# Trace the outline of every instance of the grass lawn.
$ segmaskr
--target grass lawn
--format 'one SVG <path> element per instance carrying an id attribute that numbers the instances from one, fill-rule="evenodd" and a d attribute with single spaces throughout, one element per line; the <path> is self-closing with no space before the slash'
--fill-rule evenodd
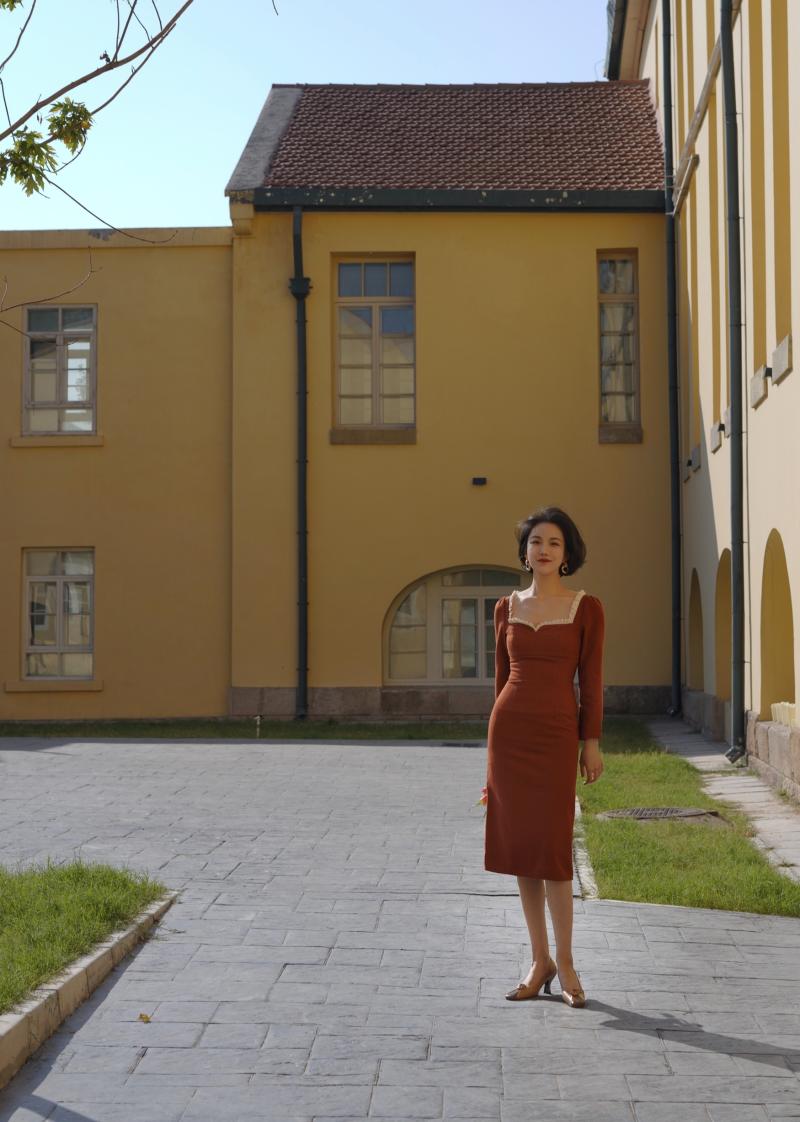
<path id="1" fill-rule="evenodd" d="M 138 720 L 67 722 L 0 722 L 0 737 L 36 737 L 124 739 L 144 738 L 169 740 L 174 739 L 255 739 L 257 732 L 255 718 L 225 720 L 198 719 L 158 721 Z M 260 739 L 297 740 L 335 739 L 398 740 L 462 740 L 485 739 L 487 728 L 486 720 L 382 722 L 352 722 L 328 720 L 269 720 L 262 718 L 260 725 Z"/>
<path id="2" fill-rule="evenodd" d="M 116 930 L 125 927 L 148 905 L 166 893 L 165 886 L 142 875 L 100 864 L 92 865 L 75 861 L 61 865 L 51 864 L 12 871 L 0 865 L 0 1014 L 6 1012 L 28 996 L 33 989 L 49 980 Z"/>
<path id="3" fill-rule="evenodd" d="M 748 839 L 754 833 L 745 814 L 703 793 L 700 773 L 685 760 L 665 752 L 650 736 L 644 723 L 630 718 L 608 718 L 601 744 L 605 768 L 600 781 L 591 785 L 578 784 L 587 847 L 601 897 L 617 899 L 800 917 L 800 885 L 778 872 Z M 603 811 L 637 806 L 674 806 L 718 809 L 730 827 L 663 820 L 644 822 L 632 820 L 598 821 L 596 815 Z"/>

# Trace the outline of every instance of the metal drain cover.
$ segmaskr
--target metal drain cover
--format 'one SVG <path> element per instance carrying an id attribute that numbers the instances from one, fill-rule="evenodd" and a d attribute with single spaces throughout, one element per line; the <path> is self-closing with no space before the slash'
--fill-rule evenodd
<path id="1" fill-rule="evenodd" d="M 685 807 L 634 807 L 604 812 L 597 815 L 597 819 L 631 818 L 642 821 L 651 821 L 661 819 L 677 819 L 721 825 L 727 824 L 718 811 L 701 808 Z"/>

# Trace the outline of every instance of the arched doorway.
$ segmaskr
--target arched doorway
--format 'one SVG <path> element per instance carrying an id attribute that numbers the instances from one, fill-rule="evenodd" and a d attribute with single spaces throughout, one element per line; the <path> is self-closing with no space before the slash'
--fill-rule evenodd
<path id="1" fill-rule="evenodd" d="M 760 716 L 762 720 L 772 720 L 771 705 L 777 702 L 795 702 L 794 633 L 791 593 L 785 552 L 780 534 L 773 528 L 768 538 L 765 550 L 762 580 L 761 611 L 761 683 Z"/>
<path id="2" fill-rule="evenodd" d="M 732 653 L 731 648 L 731 615 L 732 611 L 731 590 L 731 552 L 725 549 L 720 559 L 717 572 L 715 602 L 715 696 L 726 702 L 731 696 Z"/>
<path id="3" fill-rule="evenodd" d="M 689 689 L 703 691 L 704 687 L 703 628 L 703 617 L 700 587 L 697 572 L 693 568 L 690 587 L 689 611 L 688 662 L 687 684 Z"/>
<path id="4" fill-rule="evenodd" d="M 494 604 L 514 588 L 525 588 L 530 582 L 530 574 L 518 571 L 477 566 L 439 571 L 422 578 L 399 594 L 387 614 L 384 638 L 384 682 L 388 685 L 488 685 L 494 680 Z"/>

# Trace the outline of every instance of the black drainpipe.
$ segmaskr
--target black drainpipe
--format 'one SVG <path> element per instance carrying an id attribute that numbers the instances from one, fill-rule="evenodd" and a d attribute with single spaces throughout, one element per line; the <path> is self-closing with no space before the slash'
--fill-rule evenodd
<path id="1" fill-rule="evenodd" d="M 297 590 L 297 644 L 298 656 L 295 719 L 305 719 L 308 715 L 308 591 L 307 498 L 307 358 L 306 301 L 311 285 L 309 279 L 303 275 L 302 245 L 302 209 L 298 205 L 293 212 L 293 236 L 294 274 L 290 279 L 289 288 L 296 301 L 297 395 Z"/>
<path id="2" fill-rule="evenodd" d="M 726 197 L 728 248 L 729 337 L 731 445 L 731 543 L 732 653 L 731 708 L 732 743 L 727 756 L 732 762 L 745 754 L 744 703 L 744 567 L 742 339 L 738 158 L 738 145 L 732 23 L 732 0 L 721 0 L 720 38 L 725 120 Z"/>
<path id="3" fill-rule="evenodd" d="M 671 0 L 662 0 L 663 111 L 664 121 L 664 166 L 667 317 L 670 472 L 671 536 L 671 703 L 667 713 L 672 716 L 680 715 L 682 708 L 681 683 L 681 521 L 680 500 L 681 478 L 679 432 L 676 271 L 675 222 L 673 199 L 673 149 L 671 47 Z"/>

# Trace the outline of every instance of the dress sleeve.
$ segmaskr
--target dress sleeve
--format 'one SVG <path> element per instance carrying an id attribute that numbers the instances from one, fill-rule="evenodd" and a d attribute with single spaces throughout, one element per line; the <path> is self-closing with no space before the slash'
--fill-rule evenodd
<path id="1" fill-rule="evenodd" d="M 595 597 L 587 595 L 582 624 L 578 672 L 580 697 L 579 720 L 579 740 L 600 739 L 603 717 L 603 691 L 602 668 L 604 633 L 604 612 L 601 602 Z"/>
<path id="2" fill-rule="evenodd" d="M 498 697 L 508 679 L 510 671 L 510 662 L 506 642 L 508 606 L 508 597 L 503 596 L 495 603 L 494 614 L 494 621 L 496 645 L 495 658 L 495 699 Z"/>

